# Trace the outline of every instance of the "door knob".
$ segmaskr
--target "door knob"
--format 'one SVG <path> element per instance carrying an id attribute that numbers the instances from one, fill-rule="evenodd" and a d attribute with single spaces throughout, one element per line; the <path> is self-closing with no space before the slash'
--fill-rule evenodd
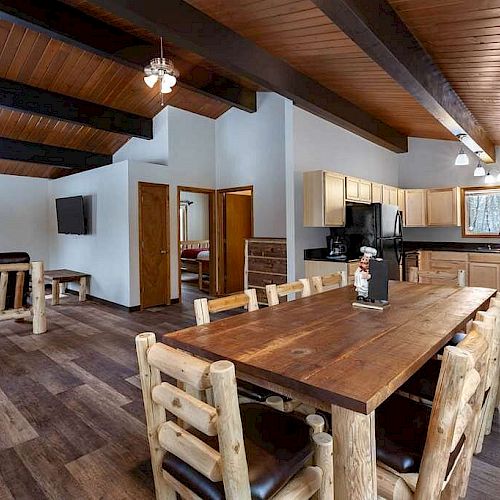
<path id="1" fill-rule="evenodd" d="M 167 254 L 167 251 L 165 250 L 161 250 L 160 253 L 163 254 Z"/>

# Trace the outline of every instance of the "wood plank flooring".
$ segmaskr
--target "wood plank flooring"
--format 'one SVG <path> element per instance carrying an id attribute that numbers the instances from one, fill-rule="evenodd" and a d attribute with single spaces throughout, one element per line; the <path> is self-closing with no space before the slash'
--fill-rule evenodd
<path id="1" fill-rule="evenodd" d="M 77 297 L 71 296 L 61 299 L 61 306 L 47 307 L 49 331 L 45 335 L 31 336 L 31 324 L 7 322 L 0 323 L 0 500 L 77 499 L 154 499 L 141 395 L 138 385 L 134 338 L 138 332 L 153 331 L 158 334 L 193 325 L 192 300 L 196 292 L 185 286 L 185 304 L 130 313 L 91 301 L 79 303 Z M 497 414 L 492 434 L 486 438 L 483 452 L 475 461 L 467 499 L 493 500 L 499 498 L 500 484 L 500 423 Z"/>

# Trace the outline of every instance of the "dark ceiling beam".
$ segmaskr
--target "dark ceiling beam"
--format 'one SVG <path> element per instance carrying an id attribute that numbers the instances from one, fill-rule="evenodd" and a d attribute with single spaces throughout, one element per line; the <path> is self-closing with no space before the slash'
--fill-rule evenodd
<path id="1" fill-rule="evenodd" d="M 153 139 L 152 119 L 143 117 L 90 102 L 37 88 L 17 82 L 0 78 L 0 107 L 31 113 L 70 122 L 77 123 L 105 131 L 146 139 Z"/>
<path id="2" fill-rule="evenodd" d="M 318 7 L 345 33 L 444 126 L 456 136 L 464 133 L 468 135 L 463 141 L 469 148 L 484 151 L 483 159 L 488 162 L 495 162 L 495 148 L 493 143 L 471 112 L 465 105 L 427 52 L 386 0 L 313 0 Z"/>
<path id="3" fill-rule="evenodd" d="M 41 164 L 68 169 L 87 170 L 111 164 L 113 160 L 111 155 L 98 154 L 90 152 L 54 146 L 11 139 L 0 137 L 0 158 L 6 160 L 10 160 Z"/>
<path id="4" fill-rule="evenodd" d="M 0 0 L 0 18 L 26 27 L 87 51 L 112 60 L 142 72 L 152 58 L 158 57 L 159 45 L 151 43 L 95 18 L 71 6 L 56 0 Z M 249 112 L 256 111 L 256 93 L 231 80 L 202 68 L 196 68 L 179 76 L 179 85 L 209 97 Z"/>
<path id="5" fill-rule="evenodd" d="M 140 28 L 164 37 L 175 45 L 200 55 L 205 58 L 268 89 L 279 93 L 292 100 L 299 106 L 376 143 L 396 152 L 407 152 L 407 137 L 295 69 L 283 61 L 186 3 L 178 0 L 172 0 L 160 3 L 156 0 L 92 0 L 93 4 L 97 5 Z"/>

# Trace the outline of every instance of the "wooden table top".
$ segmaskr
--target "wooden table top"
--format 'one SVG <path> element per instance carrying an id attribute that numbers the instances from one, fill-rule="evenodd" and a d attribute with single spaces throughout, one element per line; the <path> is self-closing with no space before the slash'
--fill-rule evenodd
<path id="1" fill-rule="evenodd" d="M 78 280 L 82 277 L 89 277 L 91 274 L 83 273 L 66 269 L 59 269 L 57 270 L 44 270 L 44 277 L 47 279 L 58 279 L 61 281 L 69 281 Z"/>
<path id="2" fill-rule="evenodd" d="M 389 290 L 391 306 L 383 311 L 354 308 L 352 304 L 355 294 L 353 287 L 347 287 L 214 322 L 164 335 L 162 342 L 212 360 L 227 359 L 234 362 L 239 373 L 259 378 L 330 404 L 334 404 L 365 414 L 369 414 L 412 375 L 474 317 L 477 311 L 488 308 L 489 299 L 497 292 L 493 289 L 469 287 L 461 288 L 391 281 Z"/>

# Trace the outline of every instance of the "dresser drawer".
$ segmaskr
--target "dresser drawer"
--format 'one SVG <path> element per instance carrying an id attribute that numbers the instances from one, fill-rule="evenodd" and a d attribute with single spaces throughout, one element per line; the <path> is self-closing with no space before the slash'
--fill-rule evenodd
<path id="1" fill-rule="evenodd" d="M 272 274 L 280 274 L 287 275 L 287 263 L 286 259 L 282 258 L 258 257 L 249 255 L 248 260 L 248 271 L 250 272 L 254 271 L 265 272 Z"/>
<path id="2" fill-rule="evenodd" d="M 287 275 L 277 275 L 268 273 L 264 273 L 252 272 L 248 271 L 248 288 L 252 288 L 254 286 L 264 287 L 269 284 L 281 284 L 286 283 L 287 279 Z"/>
<path id="3" fill-rule="evenodd" d="M 248 253 L 249 257 L 252 256 L 273 257 L 286 258 L 287 254 L 286 249 L 286 242 L 261 241 L 249 240 L 248 243 Z"/>

